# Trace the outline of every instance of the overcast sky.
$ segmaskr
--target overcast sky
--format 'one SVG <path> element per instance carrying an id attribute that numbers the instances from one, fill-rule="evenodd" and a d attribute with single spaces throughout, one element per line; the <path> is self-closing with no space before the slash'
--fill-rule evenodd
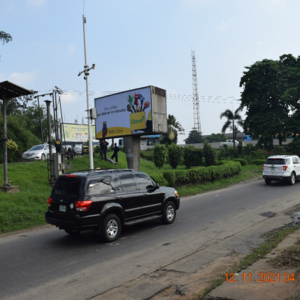
<path id="1" fill-rule="evenodd" d="M 185 129 L 186 134 L 179 137 L 179 144 L 183 142 L 194 125 L 193 114 L 193 103 L 184 99 L 193 100 L 191 50 L 195 50 L 200 102 L 200 117 L 202 134 L 219 133 L 226 119 L 220 120 L 220 113 L 227 109 L 236 109 L 241 91 L 239 83 L 245 67 L 263 59 L 277 59 L 284 54 L 299 55 L 300 43 L 299 0 L 129 0 L 72 0 L 0 0 L 0 29 L 12 35 L 13 41 L 5 45 L 0 44 L 0 81 L 9 80 L 28 89 L 32 89 L 42 93 L 50 92 L 55 85 L 63 90 L 62 105 L 65 122 L 72 123 L 78 118 L 80 123 L 86 112 L 85 80 L 77 76 L 84 66 L 83 32 L 82 19 L 83 11 L 87 19 L 86 30 L 88 65 L 96 64 L 96 68 L 89 73 L 90 105 L 94 108 L 94 98 L 101 96 L 108 92 L 117 92 L 152 85 L 165 89 L 169 95 L 167 105 L 168 114 L 173 114 Z"/>

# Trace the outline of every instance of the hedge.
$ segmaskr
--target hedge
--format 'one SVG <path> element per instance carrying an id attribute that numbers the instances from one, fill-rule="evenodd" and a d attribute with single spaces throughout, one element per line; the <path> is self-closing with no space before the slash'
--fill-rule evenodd
<path id="1" fill-rule="evenodd" d="M 212 182 L 216 180 L 229 177 L 238 174 L 241 170 L 241 166 L 240 162 L 229 162 L 225 164 L 218 166 L 212 166 L 204 168 L 203 167 L 180 171 L 167 171 L 163 172 L 163 176 L 167 182 L 167 185 L 173 187 L 188 184 L 192 184 L 208 182 Z"/>
<path id="2" fill-rule="evenodd" d="M 264 164 L 266 160 L 264 159 L 256 159 L 252 160 L 251 164 L 254 165 L 263 165 Z"/>
<path id="3" fill-rule="evenodd" d="M 167 181 L 165 179 L 162 174 L 155 174 L 151 175 L 152 174 L 148 175 L 157 183 L 159 183 L 159 185 L 164 186 L 168 185 L 167 184 Z"/>
<path id="4" fill-rule="evenodd" d="M 241 165 L 244 166 L 248 165 L 248 161 L 246 159 L 240 158 L 234 158 L 231 160 L 240 162 Z"/>

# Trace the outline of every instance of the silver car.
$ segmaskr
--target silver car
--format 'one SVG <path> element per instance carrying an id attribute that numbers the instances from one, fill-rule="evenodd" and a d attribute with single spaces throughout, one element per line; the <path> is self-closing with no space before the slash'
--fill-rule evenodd
<path id="1" fill-rule="evenodd" d="M 42 145 L 38 145 L 34 146 L 22 154 L 22 157 L 23 161 L 37 160 L 41 160 L 43 161 L 46 159 L 49 152 L 49 144 L 40 144 Z M 52 153 L 56 153 L 56 150 L 54 146 L 52 146 Z"/>

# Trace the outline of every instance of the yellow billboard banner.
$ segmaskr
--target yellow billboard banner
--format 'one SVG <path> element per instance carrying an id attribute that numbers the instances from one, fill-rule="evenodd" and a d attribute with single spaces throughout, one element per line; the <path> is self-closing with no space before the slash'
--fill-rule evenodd
<path id="1" fill-rule="evenodd" d="M 141 111 L 143 112 L 132 113 L 128 116 L 130 116 L 130 129 L 133 130 L 145 129 L 146 126 L 145 111 Z"/>
<path id="2" fill-rule="evenodd" d="M 108 138 L 116 136 L 132 134 L 131 130 L 129 128 L 123 127 L 110 127 L 105 130 L 106 133 L 104 137 L 103 134 L 103 130 L 102 130 L 96 134 L 96 137 L 97 139 Z"/>

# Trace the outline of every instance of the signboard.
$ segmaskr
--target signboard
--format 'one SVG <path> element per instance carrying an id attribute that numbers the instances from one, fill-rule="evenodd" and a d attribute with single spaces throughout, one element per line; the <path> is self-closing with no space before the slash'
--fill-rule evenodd
<path id="1" fill-rule="evenodd" d="M 149 85 L 148 87 L 140 88 L 123 92 L 102 97 L 95 99 L 95 108 L 97 109 L 96 130 L 96 139 L 118 137 L 135 134 L 143 135 L 156 133 L 155 128 L 160 127 L 158 134 L 166 132 L 167 128 L 166 103 L 166 91 Z M 157 119 L 161 126 L 155 126 Z M 160 118 L 154 118 L 160 114 L 161 114 Z"/>
<path id="2" fill-rule="evenodd" d="M 86 142 L 88 139 L 88 125 L 72 124 L 61 124 L 61 139 L 64 140 L 64 139 L 69 142 Z M 91 125 L 92 133 L 92 139 L 95 139 L 95 125 L 93 125 L 92 127 Z"/>

